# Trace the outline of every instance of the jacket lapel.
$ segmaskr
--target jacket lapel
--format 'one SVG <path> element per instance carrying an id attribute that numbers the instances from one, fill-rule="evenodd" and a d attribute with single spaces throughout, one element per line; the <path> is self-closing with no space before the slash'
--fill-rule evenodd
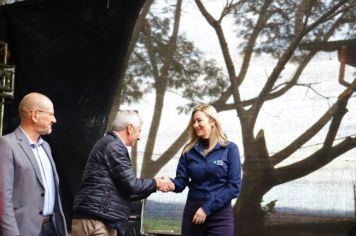
<path id="1" fill-rule="evenodd" d="M 47 155 L 48 158 L 51 164 L 52 170 L 53 175 L 55 180 L 56 186 L 55 184 L 57 190 L 58 183 L 59 185 L 59 180 L 58 175 L 56 171 L 55 164 L 53 158 L 51 154 L 50 148 L 47 142 L 44 141 L 42 144 L 42 146 Z"/>
<path id="2" fill-rule="evenodd" d="M 37 162 L 26 137 L 19 127 L 15 130 L 15 134 L 19 142 L 19 144 L 22 149 L 31 163 L 33 167 L 37 178 L 43 188 L 44 188 L 44 185 L 39 167 Z"/>

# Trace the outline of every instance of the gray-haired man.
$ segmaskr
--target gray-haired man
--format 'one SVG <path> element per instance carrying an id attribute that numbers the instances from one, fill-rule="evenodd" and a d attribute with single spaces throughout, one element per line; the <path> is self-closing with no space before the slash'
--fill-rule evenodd
<path id="1" fill-rule="evenodd" d="M 127 147 L 135 144 L 140 138 L 140 134 L 143 123 L 142 119 L 136 111 L 127 110 L 118 112 L 113 122 L 111 130 L 95 144 L 89 156 L 82 178 L 82 182 L 74 200 L 72 228 L 72 235 L 78 236 L 85 235 L 106 235 L 111 236 L 120 235 L 124 235 L 126 230 L 132 201 L 145 198 L 157 190 L 165 190 L 172 184 L 169 178 L 150 178 L 148 179 L 136 178 L 133 172 L 132 166 Z"/>

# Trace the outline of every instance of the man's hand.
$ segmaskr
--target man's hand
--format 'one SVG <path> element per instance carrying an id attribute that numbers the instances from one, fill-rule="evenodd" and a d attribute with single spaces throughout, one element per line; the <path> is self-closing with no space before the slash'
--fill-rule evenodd
<path id="1" fill-rule="evenodd" d="M 191 221 L 195 224 L 203 224 L 205 221 L 207 216 L 203 209 L 200 207 L 195 214 L 193 218 L 193 221 Z"/>
<path id="2" fill-rule="evenodd" d="M 156 177 L 157 189 L 158 190 L 162 192 L 174 191 L 175 187 L 174 183 L 171 181 L 169 177 L 165 176 L 160 176 L 162 177 Z"/>

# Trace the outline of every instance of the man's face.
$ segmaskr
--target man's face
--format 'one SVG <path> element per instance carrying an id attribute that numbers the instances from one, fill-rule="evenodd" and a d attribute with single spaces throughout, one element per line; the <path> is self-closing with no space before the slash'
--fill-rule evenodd
<path id="1" fill-rule="evenodd" d="M 131 124 L 128 126 L 129 132 L 129 139 L 128 137 L 129 141 L 128 146 L 133 146 L 136 142 L 136 141 L 140 140 L 140 136 L 142 127 L 135 127 L 135 126 Z"/>
<path id="2" fill-rule="evenodd" d="M 48 105 L 41 107 L 41 109 L 34 110 L 36 118 L 37 118 L 36 129 L 39 135 L 47 135 L 51 133 L 52 131 L 52 125 L 56 123 L 56 117 L 55 119 L 53 104 L 48 104 Z"/>

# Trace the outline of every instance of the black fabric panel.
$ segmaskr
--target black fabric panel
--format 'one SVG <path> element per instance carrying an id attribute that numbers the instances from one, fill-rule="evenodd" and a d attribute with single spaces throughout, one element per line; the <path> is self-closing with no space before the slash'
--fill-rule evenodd
<path id="1" fill-rule="evenodd" d="M 26 94 L 33 91 L 41 92 L 50 97 L 55 106 L 57 122 L 51 135 L 45 138 L 50 142 L 60 177 L 63 202 L 68 223 L 71 217 L 72 200 L 79 184 L 84 166 L 89 152 L 96 140 L 104 134 L 107 121 L 119 75 L 123 58 L 126 51 L 136 18 L 143 4 L 143 0 L 61 0 L 29 0 L 0 7 L 0 40 L 8 42 L 11 54 L 8 62 L 16 65 L 15 88 L 15 98 L 7 103 L 5 107 L 4 126 L 4 134 L 10 132 L 17 126 L 19 121 L 17 111 L 19 100 Z"/>

